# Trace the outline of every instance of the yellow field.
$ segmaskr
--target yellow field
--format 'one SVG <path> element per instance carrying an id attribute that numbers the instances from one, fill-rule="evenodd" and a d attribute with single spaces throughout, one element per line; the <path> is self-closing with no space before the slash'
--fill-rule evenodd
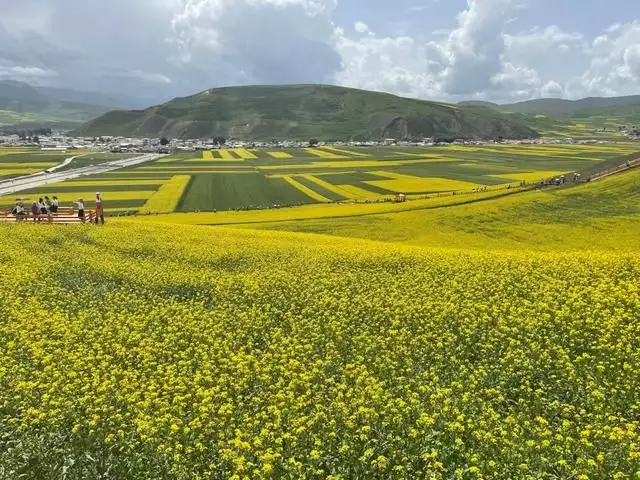
<path id="1" fill-rule="evenodd" d="M 104 192 L 103 196 L 105 204 L 105 210 L 109 210 L 109 201 L 132 200 L 145 200 L 150 198 L 156 191 L 148 190 L 150 191 L 114 191 Z M 70 193 L 63 192 L 57 195 L 61 203 L 61 207 L 64 204 L 71 204 L 79 199 L 83 199 L 88 208 L 93 208 L 93 202 L 95 198 L 96 190 L 82 191 Z M 15 197 L 25 196 L 29 198 L 29 201 L 35 201 L 40 197 L 44 197 L 45 194 L 29 194 L 23 195 L 19 193 L 0 198 L 0 206 L 10 206 L 15 204 Z M 49 197 L 55 195 L 47 193 Z"/>
<path id="2" fill-rule="evenodd" d="M 518 181 L 524 181 L 530 183 L 536 182 L 566 174 L 568 172 L 558 171 L 534 171 L 536 172 L 510 173 L 491 175 L 493 177 L 509 180 Z"/>
<path id="3" fill-rule="evenodd" d="M 318 157 L 332 159 L 340 159 L 349 158 L 345 155 L 338 155 L 329 151 L 318 148 L 305 148 L 304 150 L 308 153 Z"/>
<path id="4" fill-rule="evenodd" d="M 135 178 L 119 180 L 71 180 L 55 185 L 66 186 L 64 187 L 71 186 L 80 188 L 83 187 L 91 187 L 97 189 L 101 187 L 119 186 L 142 185 L 160 185 L 165 183 L 170 180 L 170 176 L 165 178 L 149 179 L 135 179 Z"/>
<path id="5" fill-rule="evenodd" d="M 291 185 L 311 198 L 320 202 L 329 202 L 329 199 L 321 195 L 309 188 L 297 181 L 290 176 L 285 175 L 280 178 L 282 178 Z"/>
<path id="6" fill-rule="evenodd" d="M 640 461 L 640 415 L 638 321 L 640 314 L 637 190 L 633 180 L 625 183 L 614 180 L 605 184 L 522 194 L 493 202 L 310 224 L 308 229 L 388 239 L 386 243 L 344 236 L 163 224 L 159 218 L 193 218 L 197 215 L 142 216 L 136 219 L 112 219 L 104 226 L 0 225 L 0 250 L 3 254 L 0 281 L 0 463 L 8 479 L 316 479 L 511 479 L 636 480 Z M 552 250 L 560 245 L 588 245 L 597 235 L 626 250 Z M 588 231 L 598 195 L 613 191 L 601 213 L 617 214 Z M 242 218 L 281 215 L 290 219 L 307 208 L 235 213 Z M 399 244 L 406 230 L 434 243 L 429 248 Z M 316 211 L 367 208 L 409 208 L 395 204 L 342 206 L 318 205 Z M 547 228 L 557 199 L 557 222 Z M 207 218 L 230 218 L 231 212 Z"/>
<path id="7" fill-rule="evenodd" d="M 345 155 L 349 157 L 368 157 L 371 155 L 364 153 L 335 147 L 331 146 L 324 146 L 319 148 L 323 149 L 321 150 L 326 150 L 332 153 L 335 153 L 341 155 Z"/>
<path id="8" fill-rule="evenodd" d="M 203 160 L 210 161 L 215 160 L 211 151 L 203 151 L 203 155 L 202 156 Z M 164 163 L 163 160 L 160 160 L 159 163 Z M 168 159 L 165 161 L 174 161 L 169 159 Z"/>
<path id="9" fill-rule="evenodd" d="M 229 160 L 238 161 L 238 159 L 232 155 L 230 150 L 226 149 L 220 149 L 218 151 L 220 155 L 222 160 Z"/>
<path id="10" fill-rule="evenodd" d="M 43 169 L 55 166 L 59 164 L 59 162 L 31 162 L 27 163 L 11 162 L 4 162 L 0 161 L 0 170 L 11 169 L 32 168 L 36 168 Z"/>
<path id="11" fill-rule="evenodd" d="M 267 154 L 273 158 L 278 159 L 290 159 L 294 157 L 288 153 L 284 152 L 279 152 L 275 151 L 273 152 L 267 152 Z"/>
<path id="12" fill-rule="evenodd" d="M 471 190 L 480 186 L 479 185 L 468 182 L 435 177 L 419 177 L 382 171 L 376 171 L 371 173 L 389 180 L 367 181 L 365 183 L 394 192 L 407 194 L 429 192 L 437 192 L 454 191 Z"/>
<path id="13" fill-rule="evenodd" d="M 301 177 L 306 179 L 320 186 L 327 190 L 337 194 L 347 199 L 360 200 L 371 200 L 379 197 L 382 195 L 351 185 L 334 185 L 314 175 L 302 175 Z"/>
<path id="14" fill-rule="evenodd" d="M 238 155 L 241 159 L 246 160 L 253 160 L 258 158 L 257 156 L 248 150 L 243 148 L 236 148 L 234 149 L 230 149 L 229 151 Z"/>
<path id="15" fill-rule="evenodd" d="M 184 192 L 189 184 L 191 177 L 187 175 L 175 176 L 168 182 L 161 186 L 159 190 L 150 197 L 140 211 L 141 214 L 152 213 L 171 213 L 175 211 Z"/>
<path id="16" fill-rule="evenodd" d="M 396 166 L 422 164 L 437 163 L 455 163 L 461 161 L 457 159 L 444 157 L 442 158 L 425 158 L 410 160 L 364 160 L 338 161 L 312 162 L 304 164 L 293 164 L 284 166 L 280 165 L 269 165 L 256 167 L 257 169 L 266 171 L 288 169 L 286 170 L 295 169 L 300 170 L 321 168 L 342 169 L 367 168 L 383 168 L 386 166 Z"/>

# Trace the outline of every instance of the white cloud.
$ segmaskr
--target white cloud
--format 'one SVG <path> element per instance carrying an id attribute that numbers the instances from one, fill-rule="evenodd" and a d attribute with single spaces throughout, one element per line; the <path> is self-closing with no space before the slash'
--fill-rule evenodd
<path id="1" fill-rule="evenodd" d="M 7 77 L 14 76 L 26 78 L 47 78 L 59 76 L 56 71 L 43 69 L 38 67 L 28 66 L 22 66 L 4 67 L 0 66 L 0 76 L 5 76 Z"/>
<path id="2" fill-rule="evenodd" d="M 443 74 L 444 91 L 452 95 L 472 95 L 483 91 L 492 87 L 492 78 L 501 71 L 501 57 L 505 48 L 503 30 L 506 23 L 511 20 L 513 14 L 521 5 L 514 0 L 467 0 L 469 7 L 458 15 L 458 28 L 451 32 L 446 42 L 439 46 L 448 60 L 448 64 Z"/>
<path id="3" fill-rule="evenodd" d="M 369 28 L 367 24 L 361 21 L 359 21 L 355 23 L 354 27 L 355 31 L 362 34 L 367 33 L 369 32 Z"/>
<path id="4" fill-rule="evenodd" d="M 180 10 L 173 16 L 172 25 L 175 36 L 172 42 L 180 50 L 176 60 L 183 65 L 198 65 L 228 83 L 236 82 L 297 83 L 327 80 L 340 66 L 340 58 L 331 43 L 334 27 L 331 19 L 336 0 L 237 0 L 233 2 L 225 0 L 183 0 Z"/>
<path id="5" fill-rule="evenodd" d="M 466 0 L 466 6 L 440 30 L 417 35 L 409 22 L 396 31 L 389 23 L 386 35 L 378 35 L 362 20 L 344 29 L 334 24 L 338 0 L 135 0 L 111 0 L 107 2 L 80 0 L 25 0 L 4 2 L 0 19 L 0 77 L 79 88 L 126 92 L 142 96 L 150 92 L 160 97 L 184 95 L 215 86 L 235 84 L 325 82 L 440 100 L 479 98 L 503 101 L 544 96 L 577 96 L 638 93 L 640 89 L 640 22 L 618 23 L 597 33 L 567 31 L 553 24 L 522 30 L 523 19 L 514 22 L 526 1 L 531 9 L 538 7 L 532 0 Z M 413 13 L 426 10 L 425 2 L 407 10 Z"/>

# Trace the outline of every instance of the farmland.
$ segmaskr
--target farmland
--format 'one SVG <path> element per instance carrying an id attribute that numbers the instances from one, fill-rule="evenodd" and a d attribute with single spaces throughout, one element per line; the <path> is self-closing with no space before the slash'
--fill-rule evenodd
<path id="1" fill-rule="evenodd" d="M 0 181 L 31 174 L 41 172 L 46 169 L 60 164 L 71 155 L 66 153 L 52 152 L 42 152 L 24 148 L 14 148 L 0 147 Z"/>
<path id="2" fill-rule="evenodd" d="M 44 187 L 25 192 L 28 197 L 62 193 L 74 200 L 92 190 L 104 192 L 107 213 L 167 213 L 166 207 L 160 210 L 147 203 L 160 188 L 177 176 L 189 177 L 185 188 L 172 190 L 177 197 L 170 202 L 178 212 L 197 212 L 239 210 L 319 204 L 331 202 L 364 202 L 391 199 L 398 193 L 408 194 L 410 198 L 457 194 L 469 194 L 482 189 L 504 189 L 525 182 L 534 183 L 540 180 L 578 171 L 598 170 L 606 162 L 616 164 L 640 151 L 639 145 L 628 143 L 601 145 L 492 145 L 484 146 L 353 148 L 323 147 L 304 149 L 261 150 L 236 148 L 171 155 L 150 163 L 105 174 Z M 77 159 L 83 163 L 105 161 L 98 154 Z M 13 198 L 0 199 L 0 206 L 10 206 Z M 14 168 L 15 163 L 6 160 L 6 170 Z M 8 156 L 0 157 L 2 164 Z"/>
<path id="3" fill-rule="evenodd" d="M 514 147 L 333 151 L 334 159 L 314 151 L 227 151 L 195 158 L 187 153 L 133 168 L 43 187 L 38 193 L 55 191 L 65 201 L 100 190 L 112 209 L 171 214 L 110 219 L 106 226 L 0 225 L 0 466 L 5 477 L 68 479 L 101 478 L 316 478 L 320 479 L 509 478 L 636 479 L 640 473 L 640 398 L 639 291 L 640 173 L 638 169 L 589 184 L 527 192 L 506 185 L 617 162 L 634 153 L 635 146 L 622 144 L 593 147 Z M 407 203 L 365 203 L 364 197 L 382 198 L 401 188 L 417 198 Z M 232 211 L 269 202 L 305 205 L 293 208 Z M 216 208 L 218 213 L 176 213 Z"/>
<path id="4" fill-rule="evenodd" d="M 640 308 L 638 239 L 638 171 L 581 187 L 504 196 L 504 191 L 480 192 L 486 201 L 466 204 L 463 195 L 412 201 L 419 210 L 392 212 L 407 206 L 394 204 L 318 205 L 289 210 L 158 216 L 113 220 L 105 227 L 48 228 L 35 225 L 0 225 L 0 308 L 4 316 L 0 326 L 0 462 L 7 477 L 46 478 L 297 478 L 340 479 L 363 478 L 514 478 L 636 479 L 640 462 L 640 347 L 638 339 Z M 201 217 L 221 218 L 263 216 L 257 223 L 232 228 L 153 223 Z M 266 216 L 304 214 L 350 209 L 352 216 L 265 224 L 261 228 L 304 232 L 257 231 Z M 358 209 L 387 209 L 387 214 L 358 216 Z M 32 244 L 47 247 L 47 256 L 23 247 Z"/>

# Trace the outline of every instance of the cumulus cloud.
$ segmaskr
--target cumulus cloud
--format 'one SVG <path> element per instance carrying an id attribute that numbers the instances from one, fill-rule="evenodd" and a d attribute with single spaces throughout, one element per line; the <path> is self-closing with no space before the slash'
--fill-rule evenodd
<path id="1" fill-rule="evenodd" d="M 444 90 L 451 95 L 473 95 L 492 87 L 492 78 L 501 71 L 501 58 L 505 49 L 505 41 L 503 33 L 506 24 L 511 18 L 514 12 L 521 5 L 514 0 L 467 0 L 469 7 L 458 15 L 458 27 L 450 33 L 446 41 L 440 46 L 442 53 L 448 60 L 448 64 L 443 74 Z"/>
<path id="2" fill-rule="evenodd" d="M 341 67 L 341 59 L 332 44 L 334 26 L 331 17 L 336 4 L 335 0 L 217 0 L 184 0 L 179 12 L 174 15 L 172 28 L 175 38 L 171 41 L 179 49 L 179 54 L 174 60 L 184 65 L 199 65 L 210 64 L 211 74 L 221 74 L 224 80 L 245 83 L 296 83 L 326 81 Z"/>
<path id="3" fill-rule="evenodd" d="M 547 96 L 611 95 L 637 93 L 640 88 L 640 22 L 617 23 L 597 33 L 567 31 L 553 24 L 536 27 L 512 20 L 521 15 L 522 8 L 537 8 L 533 0 L 468 0 L 459 13 L 440 25 L 439 31 L 419 33 L 394 33 L 391 27 L 382 35 L 361 20 L 346 26 L 335 25 L 336 13 L 345 0 L 132 0 L 89 1 L 85 0 L 0 0 L 0 77 L 66 87 L 124 93 L 142 97 L 152 94 L 156 99 L 189 94 L 215 86 L 256 83 L 286 83 L 327 82 L 436 100 L 457 100 L 472 98 L 506 101 Z M 424 10 L 423 4 L 411 11 Z"/>

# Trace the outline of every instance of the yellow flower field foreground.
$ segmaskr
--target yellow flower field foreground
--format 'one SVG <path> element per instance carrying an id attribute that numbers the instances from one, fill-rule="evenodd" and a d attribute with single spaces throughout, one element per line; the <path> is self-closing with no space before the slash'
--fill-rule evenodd
<path id="1" fill-rule="evenodd" d="M 188 175 L 173 176 L 172 179 L 160 187 L 160 189 L 152 195 L 141 209 L 139 213 L 143 214 L 150 213 L 171 213 L 175 211 L 185 190 L 189 184 L 191 177 Z"/>
<path id="2" fill-rule="evenodd" d="M 433 479 L 637 478 L 640 462 L 640 348 L 638 338 L 640 256 L 630 255 L 504 252 L 500 255 L 408 247 L 323 236 L 119 222 L 101 228 L 0 225 L 0 463 L 5 478 L 302 479 Z M 47 245 L 47 255 L 24 245 Z"/>

